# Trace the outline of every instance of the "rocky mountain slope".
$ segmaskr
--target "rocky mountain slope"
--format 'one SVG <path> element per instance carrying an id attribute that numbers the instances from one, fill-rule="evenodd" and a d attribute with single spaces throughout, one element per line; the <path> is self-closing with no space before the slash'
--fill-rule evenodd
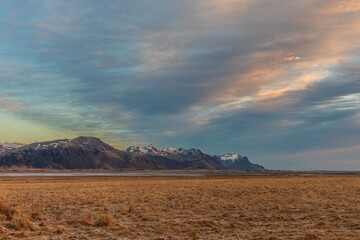
<path id="1" fill-rule="evenodd" d="M 166 166 L 146 156 L 131 153 L 118 150 L 103 142 L 99 139 L 91 137 L 80 137 L 73 139 L 67 139 L 51 141 L 47 142 L 35 143 L 1 153 L 0 156 L 0 166 L 3 168 L 8 168 L 14 166 L 33 168 L 67 169 L 147 169 L 166 169 Z"/>
<path id="2" fill-rule="evenodd" d="M 250 162 L 247 157 L 241 157 L 239 154 L 231 153 L 224 155 L 211 155 L 203 153 L 201 150 L 192 148 L 188 150 L 183 148 L 159 148 L 153 145 L 141 147 L 130 146 L 126 151 L 143 155 L 158 161 L 165 165 L 170 169 L 198 168 L 209 169 L 223 169 L 246 170 L 265 170 L 265 168 L 259 165 Z"/>

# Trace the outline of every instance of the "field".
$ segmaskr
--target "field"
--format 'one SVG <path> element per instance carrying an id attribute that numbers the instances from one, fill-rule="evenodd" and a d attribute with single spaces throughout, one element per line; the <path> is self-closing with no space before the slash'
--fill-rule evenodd
<path id="1" fill-rule="evenodd" d="M 0 239 L 185 239 L 338 239 L 360 239 L 360 176 L 208 176 L 206 177 L 90 177 L 35 177 L 29 178 L 0 177 Z"/>

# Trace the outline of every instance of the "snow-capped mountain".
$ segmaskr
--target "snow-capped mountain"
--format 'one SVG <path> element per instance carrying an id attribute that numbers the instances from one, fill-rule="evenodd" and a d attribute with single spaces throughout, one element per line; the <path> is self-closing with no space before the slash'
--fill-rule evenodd
<path id="1" fill-rule="evenodd" d="M 219 155 L 217 156 L 220 160 L 221 161 L 223 166 L 228 169 L 241 170 L 266 170 L 263 166 L 256 164 L 250 162 L 246 156 L 242 157 L 241 155 L 234 153 L 230 153 L 223 155 Z"/>
<path id="2" fill-rule="evenodd" d="M 171 169 L 194 168 L 221 169 L 251 170 L 265 170 L 265 168 L 259 165 L 250 162 L 247 157 L 243 157 L 236 153 L 230 153 L 222 155 L 211 155 L 203 153 L 201 150 L 192 148 L 188 150 L 183 148 L 159 148 L 153 145 L 139 147 L 131 146 L 125 151 L 145 155 L 151 158 L 159 161 L 163 164 L 167 166 Z"/>
<path id="3" fill-rule="evenodd" d="M 121 151 L 116 149 L 96 138 L 90 137 L 79 137 L 74 139 L 66 139 L 43 142 L 37 142 L 27 145 L 16 143 L 0 143 L 0 168 L 9 168 L 13 166 L 21 166 L 29 168 L 81 169 L 132 169 L 136 170 L 151 169 L 223 169 L 250 170 L 266 170 L 261 166 L 250 162 L 247 157 L 243 157 L 236 153 L 230 153 L 222 155 L 213 155 L 207 154 L 198 149 L 172 148 L 160 148 L 152 145 L 141 147 L 130 146 L 126 151 Z"/>

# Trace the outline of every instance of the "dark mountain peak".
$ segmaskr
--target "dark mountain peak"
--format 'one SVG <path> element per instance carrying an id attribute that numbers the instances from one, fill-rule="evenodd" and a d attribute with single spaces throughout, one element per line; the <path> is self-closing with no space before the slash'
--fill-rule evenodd
<path id="1" fill-rule="evenodd" d="M 85 142 L 99 142 L 103 143 L 99 138 L 87 136 L 79 136 L 79 137 L 72 139 L 72 141 Z"/>
<path id="2" fill-rule="evenodd" d="M 191 155 L 196 156 L 202 154 L 204 154 L 201 150 L 192 148 L 188 150 L 188 154 Z"/>
<path id="3" fill-rule="evenodd" d="M 76 144 L 90 145 L 95 146 L 106 146 L 110 147 L 111 146 L 105 143 L 101 140 L 99 138 L 83 136 L 81 136 L 74 139 L 68 140 L 68 141 L 73 143 Z"/>

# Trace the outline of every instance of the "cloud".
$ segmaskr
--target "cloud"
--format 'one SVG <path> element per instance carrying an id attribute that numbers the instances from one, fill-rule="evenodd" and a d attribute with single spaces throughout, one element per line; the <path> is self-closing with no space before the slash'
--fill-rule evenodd
<path id="1" fill-rule="evenodd" d="M 66 129 L 75 133 L 101 136 L 118 145 L 152 143 L 164 146 L 198 147 L 213 153 L 232 151 L 244 152 L 254 158 L 271 155 L 311 153 L 319 149 L 329 149 L 339 146 L 345 149 L 358 144 L 359 81 L 360 17 L 358 1 L 257 1 L 237 0 L 171 1 L 156 0 L 152 1 L 108 1 L 104 2 L 86 1 L 40 1 L 15 4 L 11 1 L 5 1 L 4 9 L 9 9 L 0 18 L 1 35 L 0 39 L 1 109 L 20 118 L 55 128 Z M 263 164 L 270 168 L 275 159 Z M 300 167 L 290 161 L 288 167 Z M 11 12 L 16 7 L 16 15 Z"/>
<path id="2" fill-rule="evenodd" d="M 285 57 L 284 60 L 287 61 L 301 60 L 301 57 L 298 57 L 292 56 L 290 57 Z"/>
<path id="3" fill-rule="evenodd" d="M 22 109 L 22 105 L 17 99 L 5 96 L 0 93 L 0 108 L 4 111 L 18 111 L 16 110 Z"/>

